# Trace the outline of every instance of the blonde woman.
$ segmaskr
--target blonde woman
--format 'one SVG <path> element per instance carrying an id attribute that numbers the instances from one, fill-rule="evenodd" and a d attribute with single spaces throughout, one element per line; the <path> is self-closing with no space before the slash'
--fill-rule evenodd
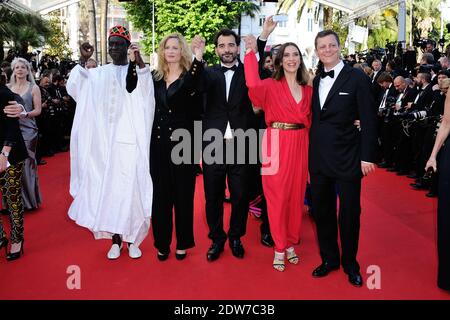
<path id="1" fill-rule="evenodd" d="M 41 195 L 39 187 L 39 182 L 37 170 L 36 151 L 38 136 L 38 130 L 35 117 L 39 116 L 41 112 L 41 93 L 39 88 L 35 81 L 31 71 L 31 67 L 28 61 L 22 58 L 15 58 L 11 65 L 13 72 L 10 82 L 9 87 L 12 92 L 21 97 L 24 111 L 20 115 L 20 127 L 27 149 L 29 157 L 25 161 L 23 166 L 22 185 L 22 193 L 25 210 L 30 210 L 37 209 L 41 202 Z"/>
<path id="2" fill-rule="evenodd" d="M 161 261 L 166 260 L 169 256 L 172 237 L 173 221 L 173 210 L 175 214 L 176 244 L 176 259 L 181 260 L 186 257 L 186 250 L 194 246 L 193 225 L 194 194 L 196 173 L 193 159 L 194 153 L 191 149 L 189 162 L 177 164 L 171 156 L 173 147 L 180 142 L 174 140 L 172 135 L 175 130 L 182 129 L 189 131 L 192 138 L 194 131 L 194 121 L 199 111 L 200 106 L 195 88 L 203 69 L 203 64 L 202 60 L 205 44 L 204 40 L 197 35 L 193 40 L 192 46 L 195 57 L 193 61 L 191 51 L 182 35 L 175 33 L 167 36 L 161 41 L 158 51 L 158 66 L 154 73 L 155 103 L 155 113 L 151 143 L 150 169 L 153 182 L 153 199 L 152 222 L 155 246 L 158 250 L 157 258 Z"/>

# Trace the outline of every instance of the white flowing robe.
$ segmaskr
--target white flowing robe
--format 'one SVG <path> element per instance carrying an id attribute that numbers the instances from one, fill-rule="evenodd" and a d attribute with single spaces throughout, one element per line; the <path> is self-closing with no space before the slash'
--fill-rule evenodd
<path id="1" fill-rule="evenodd" d="M 109 65 L 87 70 L 78 65 L 72 70 L 67 83 L 67 90 L 77 103 L 75 116 L 71 134 L 70 153 L 71 166 L 70 193 L 73 199 L 68 215 L 79 225 L 85 227 L 92 231 L 96 239 L 111 238 L 113 234 L 120 234 L 125 242 L 133 243 L 138 247 L 147 235 L 150 225 L 153 187 L 149 167 L 150 142 L 155 106 L 153 81 L 149 68 L 137 69 L 138 78 L 137 87 L 131 94 L 126 91 L 126 75 L 128 66 Z"/>

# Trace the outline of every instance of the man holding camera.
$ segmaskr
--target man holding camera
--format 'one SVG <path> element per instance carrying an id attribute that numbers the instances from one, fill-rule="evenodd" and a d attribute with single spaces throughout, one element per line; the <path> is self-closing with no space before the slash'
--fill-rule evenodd
<path id="1" fill-rule="evenodd" d="M 382 72 L 378 77 L 378 84 L 384 92 L 378 109 L 380 133 L 381 148 L 381 152 L 383 160 L 378 166 L 382 168 L 388 168 L 392 167 L 394 158 L 394 131 L 393 114 L 397 95 L 397 91 L 393 83 L 392 76 L 387 72 Z"/>

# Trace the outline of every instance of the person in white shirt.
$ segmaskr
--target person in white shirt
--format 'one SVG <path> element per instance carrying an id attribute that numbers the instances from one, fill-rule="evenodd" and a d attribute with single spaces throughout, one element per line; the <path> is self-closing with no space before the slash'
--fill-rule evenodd
<path id="1" fill-rule="evenodd" d="M 130 258 L 138 258 L 142 255 L 139 246 L 147 235 L 150 225 L 153 189 L 149 166 L 150 142 L 154 112 L 154 93 L 152 77 L 149 67 L 145 65 L 140 57 L 137 45 L 130 45 L 130 35 L 127 29 L 120 26 L 111 28 L 108 40 L 109 50 L 113 63 L 96 68 L 86 69 L 79 65 L 74 67 L 67 82 L 67 90 L 77 103 L 70 144 L 71 168 L 70 191 L 73 201 L 69 209 L 69 217 L 79 225 L 87 228 L 92 231 L 96 239 L 112 239 L 112 245 L 107 255 L 108 259 L 119 259 L 123 241 L 128 243 L 129 254 Z M 138 75 L 136 90 L 131 93 L 127 90 L 127 74 L 132 72 Z M 83 44 L 81 49 L 84 62 L 92 55 L 92 46 Z M 128 62 L 127 53 L 128 47 L 132 64 Z"/>

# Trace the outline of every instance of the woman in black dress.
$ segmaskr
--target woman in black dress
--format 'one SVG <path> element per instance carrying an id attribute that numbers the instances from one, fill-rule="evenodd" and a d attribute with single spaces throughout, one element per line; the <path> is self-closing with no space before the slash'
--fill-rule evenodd
<path id="1" fill-rule="evenodd" d="M 425 170 L 432 169 L 439 172 L 438 207 L 437 225 L 438 269 L 438 287 L 444 290 L 450 291 L 450 195 L 450 140 L 449 136 L 450 130 L 450 95 L 447 95 L 445 102 L 444 114 L 436 139 L 432 153 L 426 165 Z M 439 157 L 438 166 L 436 159 L 439 152 Z"/>

